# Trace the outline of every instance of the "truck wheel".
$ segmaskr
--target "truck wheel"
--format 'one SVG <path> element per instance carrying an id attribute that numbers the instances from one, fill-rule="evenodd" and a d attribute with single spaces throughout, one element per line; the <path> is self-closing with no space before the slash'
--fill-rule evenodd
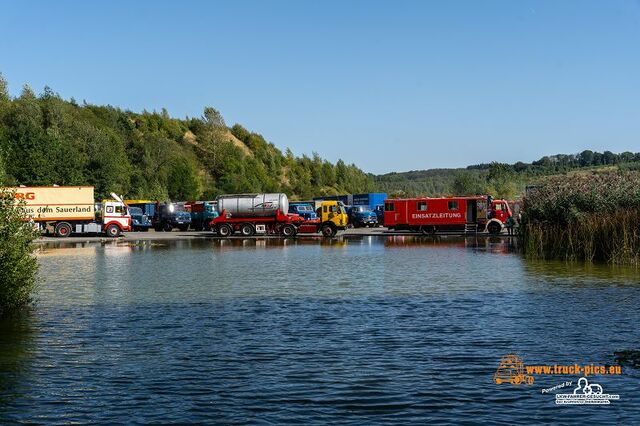
<path id="1" fill-rule="evenodd" d="M 329 224 L 326 224 L 322 226 L 321 231 L 323 236 L 329 238 L 334 237 L 337 233 L 337 229 Z"/>
<path id="2" fill-rule="evenodd" d="M 69 237 L 72 232 L 72 228 L 70 224 L 66 222 L 61 222 L 56 225 L 54 233 L 55 236 L 58 237 L 64 238 Z"/>
<path id="3" fill-rule="evenodd" d="M 173 226 L 172 225 L 167 223 L 163 226 L 163 230 L 166 232 L 171 232 L 173 230 Z"/>
<path id="4" fill-rule="evenodd" d="M 240 230 L 242 236 L 249 237 L 255 234 L 255 229 L 253 225 L 249 223 L 245 223 L 241 225 Z"/>
<path id="5" fill-rule="evenodd" d="M 296 232 L 296 228 L 292 225 L 290 224 L 286 224 L 282 227 L 281 231 L 282 235 L 286 237 L 290 237 L 295 236 Z"/>
<path id="6" fill-rule="evenodd" d="M 105 231 L 106 235 L 112 238 L 116 238 L 120 236 L 121 231 L 119 226 L 114 224 L 112 224 L 107 227 Z"/>
<path id="7" fill-rule="evenodd" d="M 226 238 L 233 234 L 233 230 L 230 225 L 226 224 L 220 224 L 218 228 L 218 235 L 221 237 Z"/>
<path id="8" fill-rule="evenodd" d="M 161 232 L 163 231 L 163 227 L 161 225 L 158 225 L 154 226 L 154 231 L 157 232 Z"/>
<path id="9" fill-rule="evenodd" d="M 435 226 L 422 226 L 421 229 L 422 234 L 425 235 L 431 235 L 435 234 L 436 229 Z"/>
<path id="10" fill-rule="evenodd" d="M 498 235 L 501 231 L 502 230 L 500 225 L 496 222 L 491 222 L 487 227 L 488 232 L 493 235 Z"/>

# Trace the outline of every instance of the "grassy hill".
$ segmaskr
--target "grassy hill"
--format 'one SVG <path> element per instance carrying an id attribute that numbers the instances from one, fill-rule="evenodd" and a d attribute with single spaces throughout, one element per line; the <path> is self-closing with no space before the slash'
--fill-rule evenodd
<path id="1" fill-rule="evenodd" d="M 340 160 L 334 164 L 323 159 L 317 154 L 296 156 L 289 150 L 282 151 L 257 133 L 251 132 L 239 125 L 227 126 L 221 114 L 213 108 L 205 108 L 202 117 L 181 119 L 169 116 L 166 110 L 158 112 L 132 112 L 113 107 L 78 103 L 74 100 L 65 100 L 47 87 L 38 96 L 26 85 L 19 97 L 11 98 L 7 92 L 6 83 L 0 76 L 0 179 L 7 185 L 92 185 L 96 187 L 96 197 L 105 197 L 114 192 L 133 198 L 141 198 L 182 200 L 214 197 L 221 193 L 260 192 L 286 192 L 294 198 L 307 198 L 314 195 L 369 191 L 373 189 L 373 178 L 352 164 L 348 165 Z"/>
<path id="2" fill-rule="evenodd" d="M 26 85 L 19 97 L 8 96 L 5 82 L 0 75 L 0 181 L 10 185 L 94 185 L 99 198 L 114 192 L 133 198 L 184 200 L 201 198 L 210 199 L 222 193 L 257 192 L 286 192 L 293 198 L 309 198 L 316 195 L 384 191 L 393 196 L 491 194 L 507 198 L 518 198 L 527 186 L 553 176 L 616 170 L 640 170 L 640 153 L 585 152 L 547 156 L 533 162 L 479 164 L 457 169 L 436 169 L 372 175 L 340 160 L 333 164 L 316 154 L 296 156 L 287 148 L 284 152 L 258 134 L 239 125 L 227 126 L 220 112 L 210 107 L 205 108 L 201 117 L 174 118 L 164 110 L 157 112 L 135 112 L 63 99 L 47 87 L 38 96 Z"/>

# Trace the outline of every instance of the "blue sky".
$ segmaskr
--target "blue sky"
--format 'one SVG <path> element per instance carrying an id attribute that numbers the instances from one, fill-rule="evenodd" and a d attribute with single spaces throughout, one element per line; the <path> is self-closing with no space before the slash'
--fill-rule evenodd
<path id="1" fill-rule="evenodd" d="M 12 2 L 3 4 L 0 15 L 0 70 L 9 82 L 11 94 L 17 95 L 25 82 L 39 92 L 47 84 L 64 97 L 134 110 L 166 108 L 173 116 L 199 116 L 206 105 L 220 109 L 229 125 L 237 122 L 261 134 L 282 149 L 289 147 L 297 154 L 316 152 L 333 161 L 341 158 L 374 173 L 457 166 L 493 161 L 530 161 L 549 154 L 578 152 L 584 149 L 640 152 L 640 1 L 240 1 L 223 2 L 128 2 L 122 1 L 86 2 Z"/>

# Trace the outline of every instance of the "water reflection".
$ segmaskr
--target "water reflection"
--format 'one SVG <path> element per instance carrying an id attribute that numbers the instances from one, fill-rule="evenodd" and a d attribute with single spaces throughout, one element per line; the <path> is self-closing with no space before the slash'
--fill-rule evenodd
<path id="1" fill-rule="evenodd" d="M 633 285 L 640 284 L 640 269 L 632 266 L 625 266 L 598 263 L 533 260 L 527 259 L 523 264 L 525 273 L 529 276 L 546 282 L 553 285 L 565 284 L 574 286 L 599 284 L 604 286 L 608 286 L 614 284 L 620 284 Z"/>
<path id="2" fill-rule="evenodd" d="M 502 354 L 517 352 L 530 364 L 614 363 L 613 352 L 635 347 L 640 340 L 637 275 L 605 266 L 568 266 L 562 263 L 524 261 L 512 240 L 487 237 L 362 236 L 328 240 L 316 238 L 279 239 L 275 238 L 163 240 L 44 246 L 40 259 L 43 277 L 32 337 L 13 336 L 15 347 L 7 364 L 14 380 L 0 391 L 10 407 L 2 420 L 72 423 L 118 423 L 135 421 L 153 423 L 167 422 L 246 423 L 257 418 L 266 423 L 338 423 L 369 424 L 383 422 L 431 424 L 453 419 L 470 424 L 582 423 L 587 415 L 592 423 L 637 424 L 640 420 L 639 372 L 627 369 L 621 377 L 598 378 L 603 387 L 622 396 L 613 406 L 554 410 L 552 395 L 540 395 L 540 389 L 575 377 L 537 377 L 533 388 L 494 385 L 492 375 Z"/>
<path id="3" fill-rule="evenodd" d="M 24 386 L 30 373 L 29 369 L 35 349 L 35 335 L 37 327 L 37 321 L 33 312 L 29 311 L 16 316 L 0 319 L 0 416 L 5 405 L 14 399 L 24 396 Z"/>
<path id="4" fill-rule="evenodd" d="M 88 253 L 79 250 L 100 246 L 113 252 L 119 250 L 123 252 L 139 250 L 192 249 L 211 248 L 222 248 L 231 247 L 236 248 L 259 247 L 316 246 L 343 247 L 347 245 L 376 244 L 382 244 L 387 247 L 418 247 L 449 248 L 453 247 L 481 249 L 492 252 L 500 252 L 509 253 L 517 251 L 517 239 L 485 236 L 427 236 L 401 235 L 379 236 L 359 236 L 355 235 L 336 238 L 324 238 L 300 236 L 296 238 L 277 238 L 269 237 L 220 239 L 216 238 L 207 238 L 140 240 L 112 241 L 100 242 L 67 242 L 61 241 L 40 243 L 40 255 L 52 254 L 54 249 L 56 256 L 70 255 L 75 256 Z"/>

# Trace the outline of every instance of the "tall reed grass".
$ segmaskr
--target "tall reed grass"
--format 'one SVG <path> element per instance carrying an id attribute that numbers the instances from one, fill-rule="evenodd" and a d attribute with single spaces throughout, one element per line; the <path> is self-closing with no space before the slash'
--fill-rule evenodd
<path id="1" fill-rule="evenodd" d="M 581 175 L 550 179 L 540 186 L 529 191 L 524 201 L 521 231 L 522 245 L 525 255 L 531 258 L 594 261 L 600 261 L 616 264 L 640 265 L 640 173 L 636 172 Z"/>

